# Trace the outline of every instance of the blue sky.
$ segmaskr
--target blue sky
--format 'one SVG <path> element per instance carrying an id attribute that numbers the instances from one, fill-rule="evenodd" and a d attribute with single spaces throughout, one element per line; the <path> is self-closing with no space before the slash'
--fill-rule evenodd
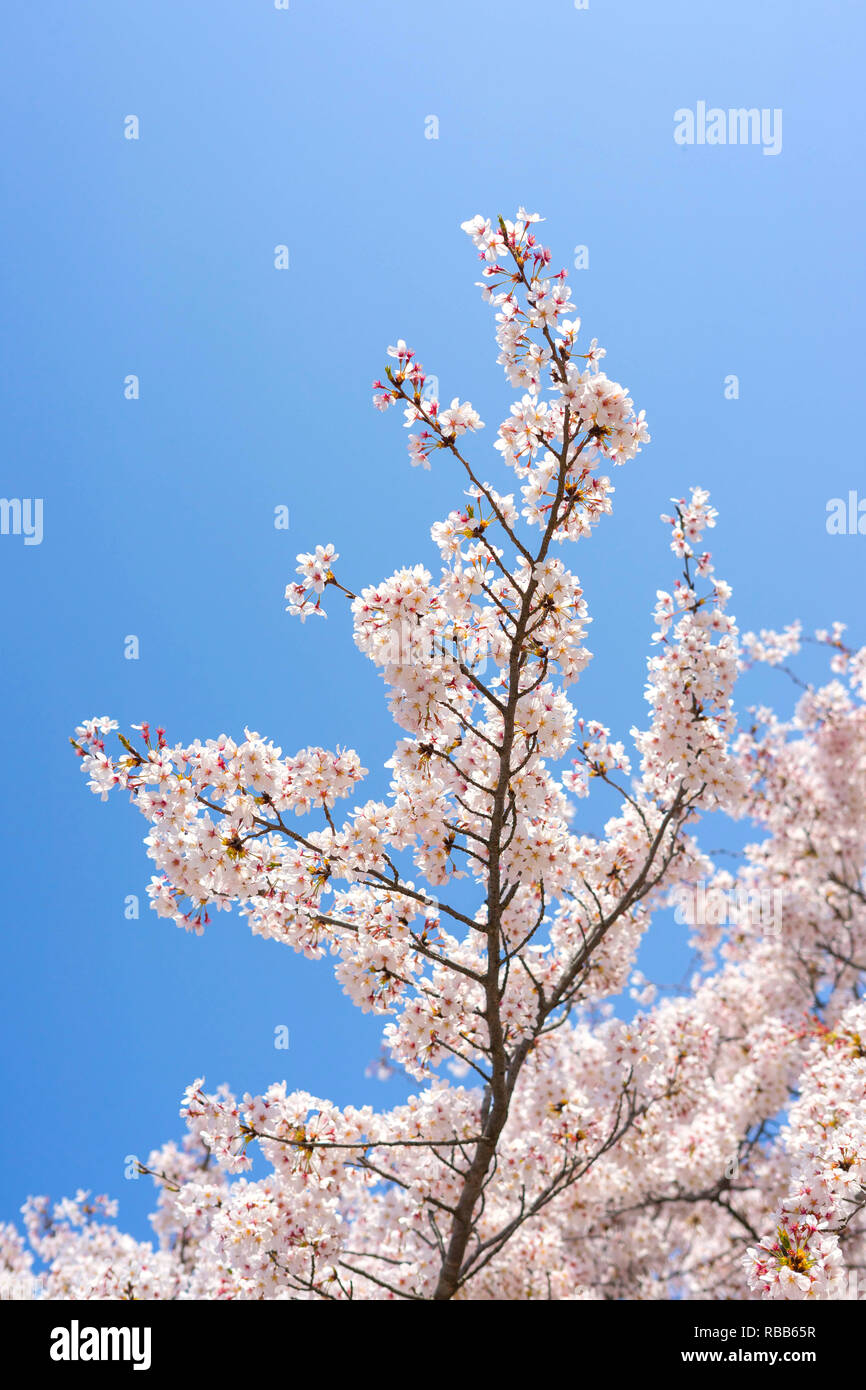
<path id="1" fill-rule="evenodd" d="M 276 1079 L 345 1102 L 398 1100 L 403 1084 L 364 1078 L 381 1025 L 351 1008 L 330 974 L 221 915 L 201 940 L 175 930 L 145 908 L 144 821 L 120 801 L 103 805 L 87 792 L 66 739 L 89 714 L 165 724 L 171 741 L 256 729 L 283 746 L 352 744 L 371 770 L 370 795 L 382 790 L 394 736 L 375 671 L 353 648 L 345 613 L 302 627 L 283 612 L 296 552 L 332 539 L 354 589 L 411 562 L 435 563 L 428 527 L 459 499 L 461 482 L 439 459 L 430 473 L 410 470 L 400 423 L 371 409 L 370 386 L 396 336 L 407 338 L 448 397 L 470 398 L 490 427 L 476 442 L 486 475 L 502 486 L 492 431 L 509 404 L 462 219 L 531 207 L 542 213 L 557 264 L 571 265 L 577 244 L 589 247 L 589 268 L 571 273 L 584 330 L 608 348 L 607 368 L 646 410 L 654 442 L 616 477 L 615 513 L 574 559 L 591 607 L 594 660 L 577 692 L 581 711 L 624 733 L 641 715 L 654 590 L 671 585 L 675 570 L 657 514 L 694 483 L 709 487 L 721 515 L 712 546 L 743 628 L 847 621 L 859 639 L 866 537 L 826 534 L 826 501 L 866 486 L 855 406 L 863 366 L 862 163 L 859 56 L 866 26 L 859 5 L 835 2 L 614 0 L 426 4 L 296 0 L 283 12 L 269 0 L 144 0 L 136 6 L 51 1 L 7 14 L 0 95 L 3 123 L 3 496 L 44 499 L 43 543 L 1 535 L 6 766 L 2 1020 L 7 1139 L 0 1156 L 0 1218 L 13 1218 L 27 1192 L 107 1191 L 120 1198 L 123 1224 L 144 1235 L 151 1185 L 123 1181 L 123 1160 L 180 1133 L 180 1092 L 196 1075 L 254 1092 Z M 673 112 L 697 105 L 782 109 L 783 148 L 677 146 Z M 648 959 L 653 972 L 670 979 L 682 960 L 662 943 Z M 789 701 L 782 675 L 755 680 L 751 697 Z M 127 894 L 142 896 L 141 920 L 123 919 Z M 290 1028 L 290 1051 L 274 1052 L 274 1027 Z M 124 400 L 124 377 L 140 376 L 140 400 Z M 275 245 L 289 245 L 290 270 L 274 270 Z M 288 533 L 272 526 L 277 505 L 291 509 Z M 124 660 L 124 637 L 139 637 L 140 660 Z M 123 138 L 127 115 L 139 116 L 140 140 Z M 727 375 L 739 377 L 739 400 L 724 399 Z"/>

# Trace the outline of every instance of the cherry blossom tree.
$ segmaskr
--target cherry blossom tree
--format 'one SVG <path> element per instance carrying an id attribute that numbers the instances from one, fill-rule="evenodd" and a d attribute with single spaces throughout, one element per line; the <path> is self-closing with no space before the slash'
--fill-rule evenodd
<path id="1" fill-rule="evenodd" d="M 630 462 L 650 436 L 626 389 L 605 375 L 597 341 L 582 348 L 564 270 L 555 275 L 532 216 L 521 209 L 514 220 L 465 222 L 482 264 L 482 292 L 495 313 L 499 360 L 518 397 L 497 432 L 498 466 L 516 477 L 512 492 L 499 492 L 468 448 L 483 422 L 468 401 L 439 402 L 415 353 L 399 340 L 373 398 L 380 411 L 402 407 L 412 465 L 449 467 L 463 483 L 460 503 L 432 529 L 440 577 L 419 563 L 355 593 L 331 543 L 302 556 L 286 596 L 294 616 L 324 616 L 325 597 L 350 604 L 356 645 L 383 674 L 398 736 L 385 799 L 364 801 L 359 753 L 310 747 L 287 754 L 256 732 L 177 745 L 144 723 L 126 736 L 109 717 L 85 720 L 73 741 L 92 792 L 125 791 L 147 822 L 151 905 L 159 915 L 200 934 L 214 912 L 236 906 L 254 932 L 316 960 L 332 956 L 337 978 L 354 1005 L 383 1016 L 386 1057 L 418 1083 L 414 1096 L 390 1110 L 345 1106 L 278 1084 L 243 1099 L 194 1079 L 181 1102 L 188 1133 L 140 1164 L 157 1188 L 153 1244 L 122 1234 L 108 1198 L 32 1199 L 25 1208 L 26 1238 L 3 1227 L 0 1260 L 10 1278 L 40 1267 L 51 1298 L 303 1299 L 708 1299 L 853 1297 L 866 1256 L 861 1212 L 866 1201 L 866 887 L 866 651 L 848 648 L 839 625 L 810 637 L 830 658 L 826 684 L 808 687 L 790 667 L 806 640 L 800 628 L 740 635 L 703 540 L 718 516 L 699 487 L 664 515 L 676 572 L 655 606 L 644 723 L 623 741 L 568 696 L 589 660 L 585 597 L 566 557 L 611 511 L 609 468 Z M 670 931 L 670 908 L 690 924 L 696 964 L 687 986 L 660 991 L 635 969 L 645 933 Z M 738 721 L 733 689 L 756 662 L 783 668 L 796 683 L 791 717 L 758 707 Z M 745 850 L 725 857 L 698 843 L 699 820 L 709 811 L 747 822 L 755 834 Z M 607 818 L 600 834 L 586 827 L 590 803 Z M 261 1179 L 248 1174 L 256 1148 L 269 1166 Z"/>

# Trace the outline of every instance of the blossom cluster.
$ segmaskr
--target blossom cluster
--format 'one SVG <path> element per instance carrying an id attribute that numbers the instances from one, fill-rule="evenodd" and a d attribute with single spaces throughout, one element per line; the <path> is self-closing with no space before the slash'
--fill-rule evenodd
<path id="1" fill-rule="evenodd" d="M 332 542 L 301 554 L 285 596 L 292 616 L 324 615 L 324 596 L 348 603 L 356 646 L 382 677 L 398 734 L 383 787 L 361 790 L 368 773 L 354 749 L 305 747 L 288 754 L 258 733 L 174 743 L 144 722 L 126 734 L 107 715 L 83 721 L 72 740 L 96 796 L 126 795 L 144 817 L 155 913 L 200 934 L 214 912 L 236 907 L 254 932 L 315 960 L 330 955 L 338 982 L 357 1008 L 382 1016 L 382 1077 L 405 1073 L 418 1090 L 391 1108 L 341 1106 L 279 1081 L 257 1096 L 192 1081 L 180 1106 L 188 1133 L 139 1164 L 156 1188 L 152 1243 L 124 1235 L 108 1198 L 32 1199 L 25 1209 L 26 1235 L 0 1228 L 0 1271 L 20 1282 L 38 1268 L 49 1298 L 380 1299 L 839 1298 L 864 1260 L 866 1028 L 866 652 L 845 645 L 841 623 L 814 634 L 831 668 L 824 685 L 796 684 L 794 710 L 784 718 L 762 705 L 738 711 L 738 684 L 758 662 L 787 669 L 805 639 L 800 625 L 741 636 L 704 538 L 719 520 L 705 489 L 694 487 L 664 514 L 676 578 L 655 593 L 643 720 L 624 732 L 579 707 L 575 690 L 590 660 L 588 603 L 563 543 L 588 537 L 613 504 L 608 468 L 632 460 L 649 438 L 643 412 L 599 366 L 606 354 L 594 339 L 584 346 L 566 278 L 537 237 L 538 217 L 520 209 L 514 220 L 473 218 L 464 224 L 482 263 L 483 295 L 495 312 L 499 361 L 518 397 L 498 429 L 493 454 L 517 482 L 499 490 L 467 454 L 483 422 L 469 401 L 440 402 L 414 351 L 398 339 L 373 401 L 379 410 L 402 406 L 412 464 L 449 461 L 463 487 L 431 532 L 433 558 L 351 588 Z M 666 908 L 708 894 L 783 902 L 782 928 L 767 933 L 745 913 L 691 915 L 692 976 L 675 987 L 648 982 L 638 965 L 646 932 L 666 931 Z M 698 841 L 699 820 L 712 811 L 749 824 L 755 832 L 732 866 Z"/>

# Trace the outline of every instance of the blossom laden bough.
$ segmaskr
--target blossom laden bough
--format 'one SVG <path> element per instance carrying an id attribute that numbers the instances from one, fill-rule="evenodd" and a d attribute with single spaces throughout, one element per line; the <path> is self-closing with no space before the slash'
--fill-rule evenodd
<path id="1" fill-rule="evenodd" d="M 127 737 L 108 716 L 84 721 L 73 739 L 91 790 L 104 800 L 120 789 L 145 817 L 155 912 L 199 934 L 214 912 L 236 906 L 254 931 L 315 960 L 330 956 L 341 987 L 357 1007 L 383 1016 L 383 1074 L 399 1067 L 417 1083 L 417 1092 L 392 1109 L 345 1106 L 279 1084 L 240 1099 L 197 1078 L 182 1099 L 187 1138 L 156 1151 L 139 1167 L 158 1187 L 153 1246 L 123 1235 L 108 1199 L 32 1200 L 25 1214 L 30 1249 L 8 1228 L 0 1255 L 11 1276 L 43 1263 L 47 1295 L 60 1298 L 490 1299 L 836 1297 L 864 1259 L 863 973 L 866 968 L 866 653 L 845 646 L 839 623 L 814 635 L 831 657 L 831 680 L 815 689 L 796 679 L 797 707 L 787 721 L 761 706 L 738 722 L 734 690 L 756 661 L 787 671 L 803 640 L 801 626 L 741 637 L 703 538 L 718 520 L 705 490 L 694 488 L 664 515 L 676 572 L 656 594 L 644 721 L 625 737 L 574 705 L 573 690 L 588 662 L 589 610 L 566 543 L 586 539 L 613 506 L 609 468 L 631 462 L 649 439 L 643 412 L 600 367 L 606 355 L 594 339 L 584 346 L 566 282 L 537 236 L 538 217 L 520 210 L 514 220 L 473 218 L 463 225 L 482 260 L 482 291 L 495 316 L 499 361 L 518 396 L 497 430 L 492 462 L 517 480 L 501 491 L 467 453 L 483 421 L 459 395 L 445 405 L 403 338 L 390 347 L 373 405 L 402 407 L 412 464 L 449 463 L 462 477 L 463 495 L 431 532 L 440 570 L 419 563 L 351 589 L 331 542 L 301 555 L 285 596 L 293 616 L 325 615 L 325 596 L 349 603 L 356 645 L 383 676 L 398 733 L 386 795 L 364 800 L 362 758 L 351 748 L 282 750 L 256 732 L 178 744 L 144 723 Z M 688 986 L 662 991 L 636 967 L 642 940 L 674 901 L 765 901 L 782 902 L 784 930 L 760 931 L 745 913 L 688 915 L 697 965 Z M 698 843 L 698 822 L 708 811 L 751 821 L 756 833 L 733 871 Z M 639 1011 L 617 1018 L 620 997 Z M 269 1171 L 252 1177 L 257 1150 Z"/>

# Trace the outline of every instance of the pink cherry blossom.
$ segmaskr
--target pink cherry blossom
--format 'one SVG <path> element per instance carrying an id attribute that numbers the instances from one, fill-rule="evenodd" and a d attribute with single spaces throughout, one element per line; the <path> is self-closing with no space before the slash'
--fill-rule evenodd
<path id="1" fill-rule="evenodd" d="M 825 1299 L 846 1297 L 866 1255 L 866 704 L 866 651 L 846 646 L 838 623 L 813 638 L 831 667 L 822 685 L 795 679 L 786 714 L 749 704 L 749 669 L 758 661 L 788 670 L 805 640 L 799 624 L 742 638 L 704 540 L 720 518 L 698 486 L 664 515 L 673 561 L 658 542 L 660 588 L 647 619 L 646 714 L 628 731 L 577 705 L 575 689 L 589 661 L 589 611 L 568 543 L 588 538 L 613 507 L 609 468 L 633 462 L 650 435 L 626 388 L 600 371 L 603 348 L 583 344 L 565 273 L 537 238 L 538 218 L 521 208 L 513 220 L 474 217 L 462 225 L 477 249 L 501 367 L 517 395 L 484 462 L 467 450 L 483 423 L 469 401 L 432 399 L 417 355 L 398 339 L 373 401 L 379 409 L 402 405 L 412 463 L 451 469 L 459 479 L 450 512 L 431 526 L 435 557 L 349 585 L 332 543 L 303 553 L 285 595 L 295 617 L 324 613 L 323 597 L 348 604 L 357 648 L 381 674 L 397 733 L 384 794 L 368 796 L 361 755 L 350 748 L 280 747 L 253 730 L 182 744 L 142 723 L 128 738 L 108 716 L 84 720 L 72 739 L 90 789 L 104 801 L 120 791 L 144 817 L 154 911 L 195 934 L 234 905 L 254 933 L 331 966 L 349 1001 L 383 1020 L 382 1075 L 399 1068 L 417 1089 L 393 1107 L 341 1105 L 279 1082 L 242 1098 L 195 1078 L 181 1099 L 186 1135 L 139 1164 L 157 1189 L 151 1242 L 125 1236 L 108 1198 L 30 1199 L 25 1234 L 2 1228 L 0 1262 L 10 1278 L 42 1262 L 47 1296 L 62 1299 Z M 685 900 L 695 968 L 676 988 L 648 980 L 636 964 L 645 934 L 670 932 L 668 908 Z M 723 816 L 750 826 L 750 841 L 733 863 L 714 850 Z M 764 894 L 781 906 L 772 923 L 741 908 Z M 731 913 L 695 906 L 734 902 Z"/>

